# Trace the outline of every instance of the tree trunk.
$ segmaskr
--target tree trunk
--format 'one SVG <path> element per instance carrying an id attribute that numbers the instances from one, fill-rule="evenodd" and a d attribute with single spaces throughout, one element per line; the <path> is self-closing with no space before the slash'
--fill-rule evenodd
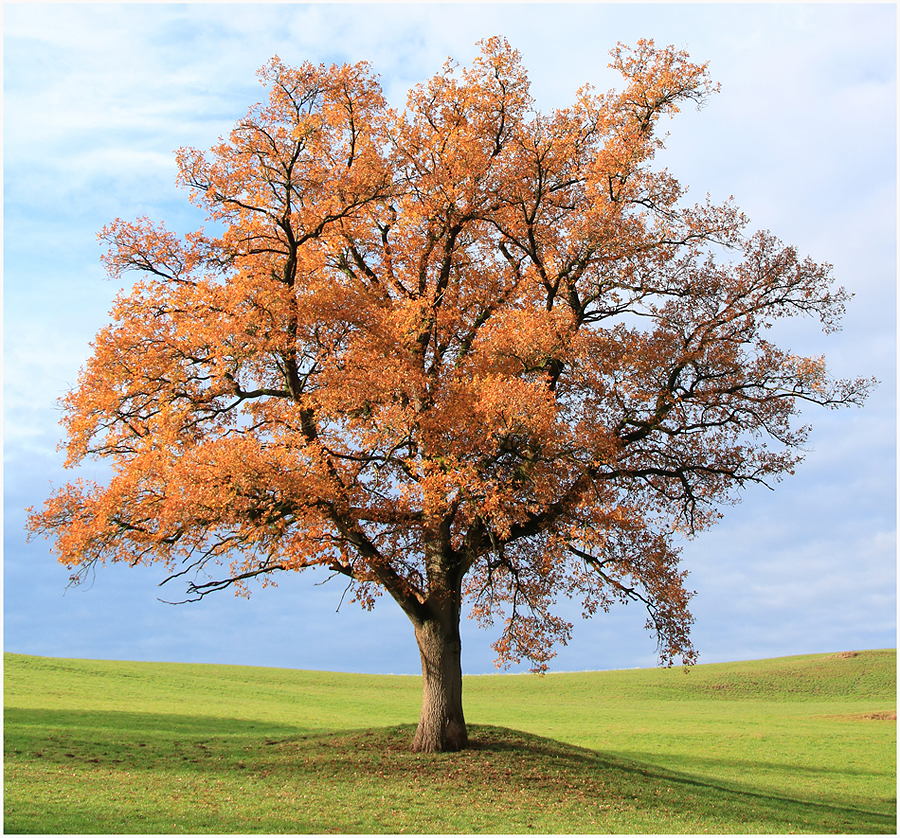
<path id="1" fill-rule="evenodd" d="M 428 620 L 416 626 L 415 633 L 421 656 L 423 676 L 423 701 L 419 723 L 412 746 L 412 751 L 423 752 L 457 751 L 467 747 L 468 741 L 462 706 L 461 644 L 457 612 L 456 619 L 446 621 Z"/>

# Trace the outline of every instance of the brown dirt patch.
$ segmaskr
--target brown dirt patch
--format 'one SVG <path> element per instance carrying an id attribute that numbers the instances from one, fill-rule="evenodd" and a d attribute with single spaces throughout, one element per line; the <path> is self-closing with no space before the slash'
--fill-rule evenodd
<path id="1" fill-rule="evenodd" d="M 897 711 L 882 711 L 869 713 L 853 714 L 831 715 L 821 717 L 825 718 L 844 721 L 897 721 Z"/>

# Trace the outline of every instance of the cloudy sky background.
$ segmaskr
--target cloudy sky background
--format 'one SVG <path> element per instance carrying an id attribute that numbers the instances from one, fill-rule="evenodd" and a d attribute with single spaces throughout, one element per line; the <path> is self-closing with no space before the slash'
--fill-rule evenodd
<path id="1" fill-rule="evenodd" d="M 691 189 L 691 199 L 734 197 L 756 227 L 769 230 L 817 260 L 831 262 L 838 280 L 854 293 L 842 333 L 825 337 L 808 321 L 778 326 L 778 343 L 804 355 L 824 352 L 837 376 L 875 375 L 882 382 L 863 410 L 807 410 L 813 429 L 807 461 L 775 491 L 751 489 L 718 527 L 684 546 L 701 663 L 896 645 L 896 10 L 894 5 L 179 5 L 4 5 L 4 649 L 11 652 L 70 657 L 226 663 L 350 671 L 413 673 L 420 667 L 410 624 L 387 597 L 371 614 L 346 604 L 336 613 L 343 586 L 312 574 L 289 578 L 245 601 L 227 593 L 175 608 L 156 599 L 178 599 L 182 589 L 158 589 L 162 570 L 107 567 L 90 586 L 66 591 L 67 570 L 54 562 L 46 541 L 25 542 L 24 511 L 70 477 L 61 469 L 57 400 L 75 381 L 93 336 L 105 322 L 117 286 L 103 277 L 96 234 L 110 220 L 148 215 L 183 233 L 204 223 L 175 184 L 174 149 L 187 145 L 208 149 L 264 93 L 254 73 L 276 53 L 287 63 L 371 61 L 392 104 L 403 107 L 408 88 L 436 73 L 448 55 L 466 65 L 476 53 L 476 40 L 500 33 L 522 52 L 539 109 L 566 106 L 585 81 L 604 91 L 620 81 L 607 67 L 609 48 L 644 37 L 687 49 L 695 60 L 707 60 L 723 91 L 702 111 L 687 110 L 669 123 L 670 139 L 659 161 Z M 555 671 L 653 666 L 656 647 L 637 605 L 586 622 L 572 603 L 575 637 L 550 665 Z M 491 634 L 464 620 L 463 666 L 467 673 L 492 672 Z"/>

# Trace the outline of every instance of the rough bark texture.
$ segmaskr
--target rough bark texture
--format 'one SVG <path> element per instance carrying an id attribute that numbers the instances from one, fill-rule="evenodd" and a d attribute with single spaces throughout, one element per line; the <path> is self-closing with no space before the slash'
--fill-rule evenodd
<path id="1" fill-rule="evenodd" d="M 461 644 L 458 623 L 451 620 L 444 624 L 435 620 L 429 620 L 416 627 L 415 632 L 422 662 L 423 680 L 423 701 L 419 723 L 412 746 L 412 751 L 421 752 L 457 751 L 467 747 L 468 741 L 462 706 Z"/>

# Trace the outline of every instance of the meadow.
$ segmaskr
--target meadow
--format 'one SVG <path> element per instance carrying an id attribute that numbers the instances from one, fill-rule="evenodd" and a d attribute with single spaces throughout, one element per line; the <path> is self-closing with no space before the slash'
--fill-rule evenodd
<path id="1" fill-rule="evenodd" d="M 872 650 L 668 669 L 534 675 L 466 676 L 463 699 L 474 748 L 455 754 L 424 755 L 408 752 L 422 695 L 420 677 L 343 674 L 246 667 L 53 659 L 12 654 L 4 655 L 4 832 L 20 833 L 896 833 L 896 650 Z"/>

